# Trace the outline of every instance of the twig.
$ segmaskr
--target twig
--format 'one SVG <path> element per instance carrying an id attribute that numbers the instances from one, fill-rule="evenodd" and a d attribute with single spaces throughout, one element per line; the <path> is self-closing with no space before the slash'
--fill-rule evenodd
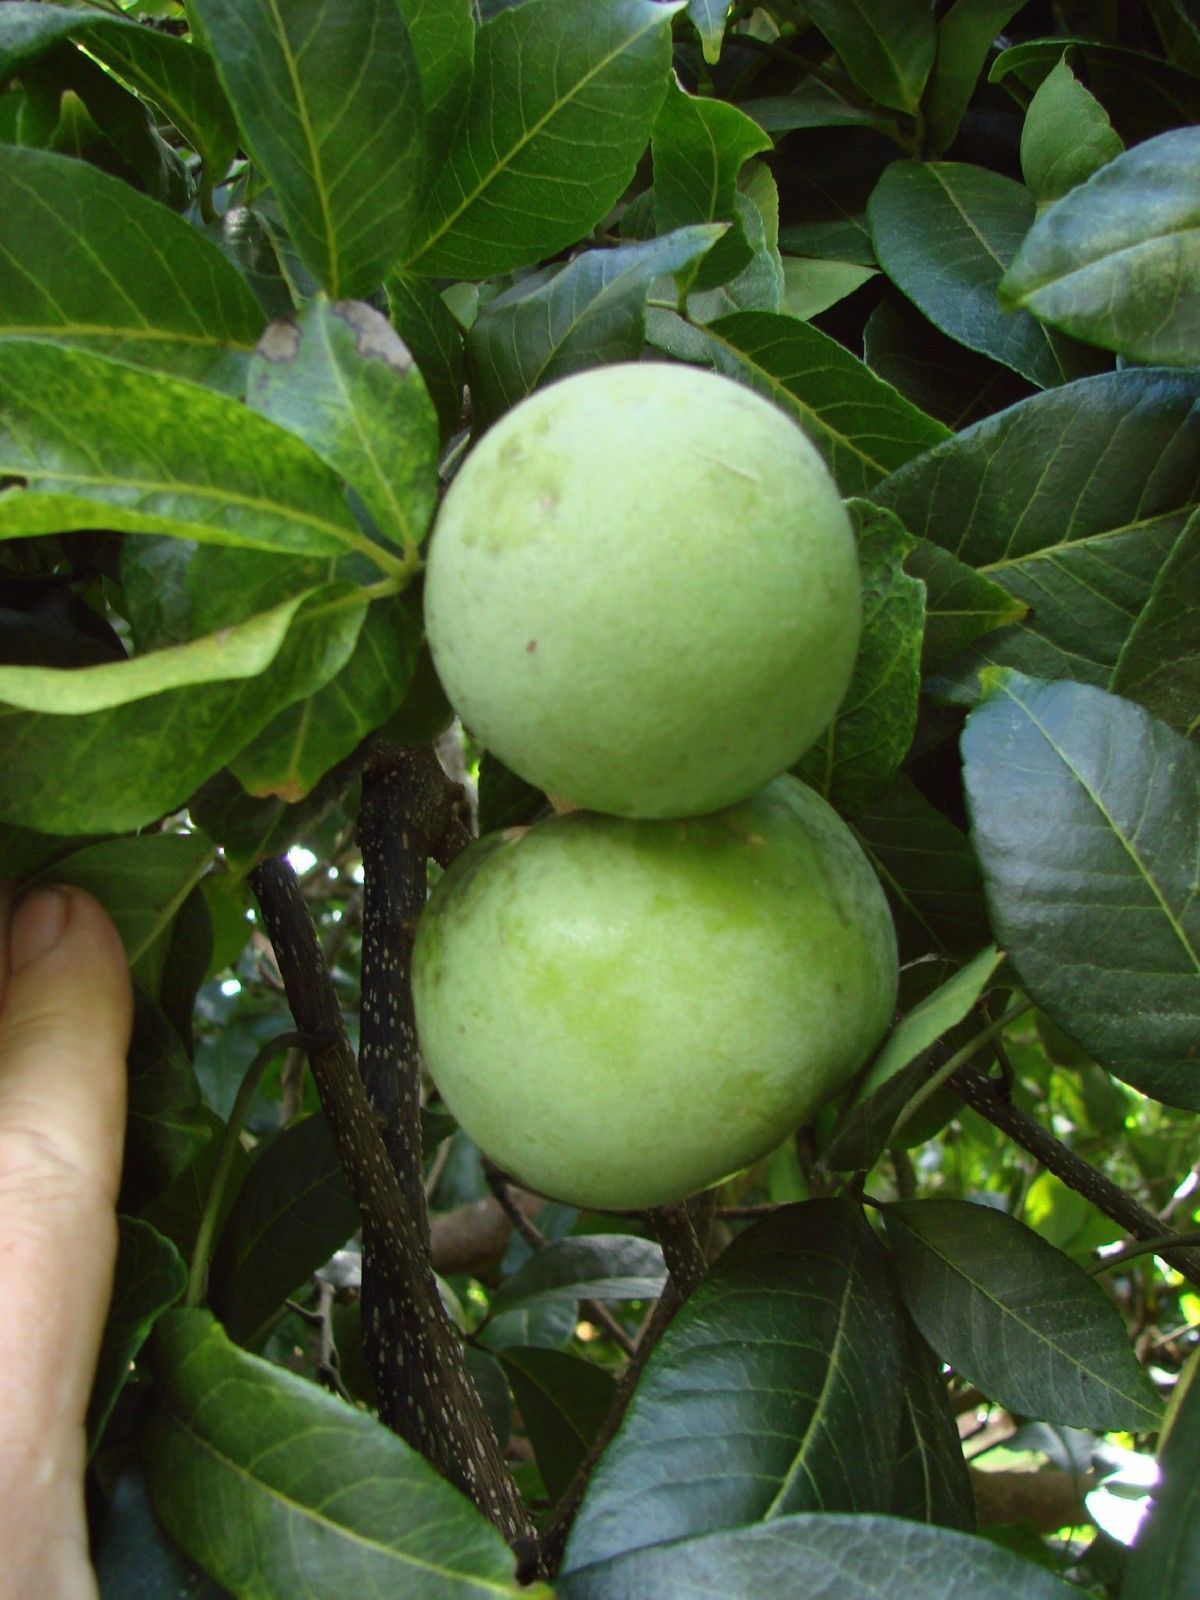
<path id="1" fill-rule="evenodd" d="M 670 1278 L 679 1294 L 680 1300 L 686 1299 L 703 1277 L 707 1263 L 686 1204 L 649 1208 L 646 1214 L 662 1248 Z"/>
<path id="2" fill-rule="evenodd" d="M 1009 1135 L 1047 1169 L 1139 1240 L 1160 1240 L 1163 1232 L 1161 1220 L 997 1091 L 994 1081 L 974 1067 L 960 1068 L 949 1081 L 956 1093 L 984 1118 Z M 1162 1256 L 1193 1284 L 1200 1288 L 1200 1253 L 1191 1248 L 1162 1249 Z"/>
<path id="3" fill-rule="evenodd" d="M 1119 1266 L 1132 1259 L 1148 1254 L 1160 1255 L 1167 1259 L 1166 1251 L 1173 1247 L 1177 1249 L 1200 1245 L 1200 1230 L 1192 1230 L 1181 1233 L 1164 1232 L 1156 1237 L 1140 1239 L 1101 1259 L 1088 1269 L 1090 1275 L 1095 1276 Z"/>

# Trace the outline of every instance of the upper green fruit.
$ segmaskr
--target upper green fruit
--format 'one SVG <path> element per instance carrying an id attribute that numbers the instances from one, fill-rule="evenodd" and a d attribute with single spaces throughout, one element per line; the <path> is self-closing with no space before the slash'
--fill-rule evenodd
<path id="1" fill-rule="evenodd" d="M 686 366 L 642 363 L 595 368 L 537 392 L 504 416 L 471 452 L 449 490 L 434 529 L 425 590 L 426 626 L 435 664 L 450 700 L 473 733 L 521 776 L 558 799 L 618 815 L 654 817 L 699 814 L 736 801 L 796 761 L 831 719 L 847 687 L 858 646 L 860 599 L 856 554 L 848 517 L 817 451 L 780 410 L 735 382 Z"/>
<path id="2" fill-rule="evenodd" d="M 824 801 L 792 777 L 782 777 L 736 807 L 709 816 L 673 821 L 635 821 L 579 812 L 545 820 L 519 836 L 491 835 L 470 848 L 437 886 L 419 925 L 413 963 L 413 989 L 421 1051 L 450 1110 L 485 1153 L 527 1186 L 558 1199 L 604 1210 L 675 1202 L 766 1154 L 856 1071 L 888 1025 L 896 995 L 897 956 L 890 916 L 878 882 L 848 829 Z"/>

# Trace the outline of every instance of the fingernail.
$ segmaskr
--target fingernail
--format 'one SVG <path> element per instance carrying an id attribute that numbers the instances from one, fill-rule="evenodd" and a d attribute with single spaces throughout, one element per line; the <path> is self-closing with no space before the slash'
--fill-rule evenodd
<path id="1" fill-rule="evenodd" d="M 60 888 L 49 888 L 36 891 L 20 901 L 13 914 L 10 935 L 10 969 L 15 972 L 41 957 L 55 946 L 65 930 L 69 908 L 69 898 Z"/>

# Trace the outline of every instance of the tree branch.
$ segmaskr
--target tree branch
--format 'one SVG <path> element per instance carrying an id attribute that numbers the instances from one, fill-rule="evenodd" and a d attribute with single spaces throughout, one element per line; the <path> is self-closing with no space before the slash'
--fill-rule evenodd
<path id="1" fill-rule="evenodd" d="M 1139 1240 L 1161 1239 L 1163 1231 L 1161 1219 L 1143 1206 L 1006 1098 L 1000 1086 L 977 1068 L 963 1067 L 949 1079 L 950 1086 L 969 1106 L 1027 1150 L 1046 1168 Z M 1164 1248 L 1156 1252 L 1195 1285 L 1200 1288 L 1200 1252 L 1190 1248 Z"/>
<path id="2" fill-rule="evenodd" d="M 669 1275 L 682 1301 L 691 1293 L 704 1275 L 707 1263 L 689 1211 L 685 1203 L 649 1209 L 646 1214 L 662 1248 Z"/>

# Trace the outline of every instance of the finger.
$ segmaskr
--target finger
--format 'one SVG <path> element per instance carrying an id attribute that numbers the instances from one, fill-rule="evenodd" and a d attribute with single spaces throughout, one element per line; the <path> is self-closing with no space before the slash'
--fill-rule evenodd
<path id="1" fill-rule="evenodd" d="M 125 957 L 117 933 L 98 903 L 79 889 L 32 893 L 8 916 L 7 894 L 0 906 L 0 1312 L 5 1356 L 0 1366 L 0 1547 L 5 1551 L 0 1595 L 90 1593 L 82 1501 L 85 1412 L 111 1285 L 116 1239 L 114 1204 L 119 1178 L 125 1087 L 124 1059 L 131 1023 L 131 997 Z"/>

